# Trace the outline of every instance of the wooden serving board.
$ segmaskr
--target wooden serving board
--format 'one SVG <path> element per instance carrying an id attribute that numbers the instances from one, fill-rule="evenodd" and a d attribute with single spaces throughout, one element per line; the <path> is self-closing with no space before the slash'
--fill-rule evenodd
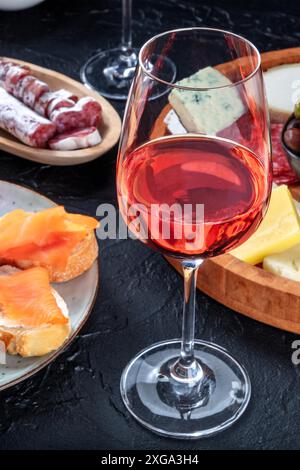
<path id="1" fill-rule="evenodd" d="M 198 288 L 216 300 L 237 312 L 241 313 L 256 320 L 291 332 L 300 333 L 300 282 L 293 281 L 267 272 L 260 268 L 243 262 L 230 255 L 226 254 L 205 261 L 200 268 L 197 284 Z M 262 54 L 262 67 L 264 71 L 276 66 L 289 63 L 300 63 L 300 47 L 295 48 L 273 51 Z M 300 201 L 300 184 L 290 187 L 294 198 Z M 181 273 L 181 267 L 179 261 L 172 258 L 167 258 L 169 262 Z"/>
<path id="2" fill-rule="evenodd" d="M 68 151 L 59 151 L 47 149 L 35 148 L 27 146 L 5 131 L 0 128 L 0 149 L 23 158 L 45 164 L 64 166 L 75 165 L 85 163 L 95 159 L 104 154 L 118 142 L 121 129 L 121 121 L 119 115 L 110 103 L 100 95 L 94 91 L 88 89 L 82 84 L 58 72 L 38 66 L 34 64 L 22 61 L 17 59 L 4 57 L 4 59 L 13 62 L 29 66 L 35 76 L 48 84 L 51 90 L 66 89 L 79 97 L 90 96 L 97 100 L 100 104 L 102 108 L 102 120 L 99 126 L 99 131 L 103 140 L 98 145 L 84 149 Z"/>

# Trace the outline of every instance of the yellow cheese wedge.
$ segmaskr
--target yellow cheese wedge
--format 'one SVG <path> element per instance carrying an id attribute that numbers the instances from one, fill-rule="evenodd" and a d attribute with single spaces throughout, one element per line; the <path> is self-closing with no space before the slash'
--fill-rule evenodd
<path id="1" fill-rule="evenodd" d="M 247 241 L 237 248 L 231 251 L 231 254 L 240 259 L 251 264 L 257 264 L 262 262 L 264 258 L 275 253 L 283 252 L 293 246 L 300 242 L 300 220 L 295 207 L 291 194 L 286 185 L 281 185 L 272 190 L 269 208 L 265 217 L 256 231 Z"/>
<path id="2" fill-rule="evenodd" d="M 283 252 L 268 256 L 264 259 L 263 264 L 263 268 L 267 271 L 277 275 L 282 276 L 291 280 L 300 281 L 300 243 L 294 246 Z"/>

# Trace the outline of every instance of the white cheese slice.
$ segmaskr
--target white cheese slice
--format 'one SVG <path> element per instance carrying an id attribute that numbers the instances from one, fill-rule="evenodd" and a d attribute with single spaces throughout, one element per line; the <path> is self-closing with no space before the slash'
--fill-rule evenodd
<path id="1" fill-rule="evenodd" d="M 191 90 L 186 90 L 178 88 L 174 88 L 169 95 L 169 102 L 178 115 L 183 126 L 190 132 L 200 133 L 214 135 L 236 122 L 245 112 L 245 108 L 237 90 L 235 87 L 224 87 L 232 83 L 230 80 L 217 70 L 211 67 L 207 67 L 200 70 L 191 76 L 177 82 L 178 85 L 192 88 Z M 196 91 L 193 88 L 205 88 L 214 87 L 206 91 Z M 222 86 L 223 88 L 213 88 Z"/>
<path id="2" fill-rule="evenodd" d="M 272 110 L 282 112 L 290 115 L 293 111 L 295 103 L 300 99 L 300 63 L 297 64 L 289 64 L 283 65 L 269 69 L 268 71 L 264 73 L 264 79 L 268 103 L 269 106 Z"/>
<path id="3" fill-rule="evenodd" d="M 186 134 L 187 132 L 183 125 L 182 124 L 178 116 L 174 110 L 172 108 L 166 116 L 164 120 L 164 122 L 166 125 L 170 133 L 175 135 L 180 134 Z"/>
<path id="4" fill-rule="evenodd" d="M 297 244 L 283 252 L 267 256 L 263 261 L 263 269 L 274 274 L 296 281 L 300 281 L 300 244 Z M 294 201 L 297 211 L 300 217 L 300 203 L 294 199 Z"/>
<path id="5" fill-rule="evenodd" d="M 283 277 L 296 281 L 300 281 L 300 244 L 298 244 L 285 251 L 277 254 L 271 255 L 266 257 L 263 262 L 263 266 L 264 270 Z"/>

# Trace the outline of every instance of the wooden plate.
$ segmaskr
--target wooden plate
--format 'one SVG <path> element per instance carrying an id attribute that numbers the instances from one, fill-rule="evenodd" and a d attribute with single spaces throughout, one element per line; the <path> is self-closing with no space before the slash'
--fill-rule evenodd
<path id="1" fill-rule="evenodd" d="M 98 267 L 98 263 L 96 260 L 92 267 L 82 275 L 72 280 L 65 283 L 55 284 L 55 288 L 64 299 L 66 301 L 69 311 L 72 330 L 71 334 L 64 344 L 58 350 L 41 357 L 36 357 L 24 358 L 19 356 L 6 355 L 6 364 L 0 364 L 0 391 L 22 381 L 37 372 L 55 359 L 70 343 L 75 337 L 83 326 L 89 315 L 93 306 L 97 293 L 99 280 Z M 0 216 L 9 211 L 19 208 L 29 211 L 41 210 L 55 205 L 54 202 L 39 194 L 29 189 L 8 182 L 0 181 Z"/>
<path id="2" fill-rule="evenodd" d="M 289 331 L 300 333 L 300 282 L 293 281 L 267 272 L 260 268 L 243 262 L 235 258 L 229 253 L 204 262 L 199 271 L 197 287 L 216 300 L 237 312 L 241 313 L 258 321 Z M 269 52 L 262 54 L 262 67 L 264 71 L 273 67 L 289 63 L 300 63 L 300 47 Z M 294 185 L 290 188 L 295 199 L 300 200 L 300 185 Z M 181 273 L 181 267 L 179 262 L 171 257 L 166 259 Z"/>
<path id="3" fill-rule="evenodd" d="M 47 149 L 33 148 L 22 143 L 4 130 L 0 129 L 0 149 L 23 158 L 45 164 L 65 166 L 85 163 L 94 160 L 108 151 L 116 144 L 119 138 L 121 129 L 121 121 L 117 112 L 107 100 L 94 91 L 88 89 L 82 84 L 58 72 L 16 59 L 8 58 L 3 59 L 29 66 L 36 77 L 44 81 L 49 85 L 50 89 L 56 90 L 62 88 L 66 89 L 80 97 L 86 96 L 90 96 L 94 98 L 100 103 L 103 113 L 103 119 L 99 127 L 99 131 L 101 135 L 102 139 L 101 143 L 91 148 L 69 151 L 59 151 Z"/>

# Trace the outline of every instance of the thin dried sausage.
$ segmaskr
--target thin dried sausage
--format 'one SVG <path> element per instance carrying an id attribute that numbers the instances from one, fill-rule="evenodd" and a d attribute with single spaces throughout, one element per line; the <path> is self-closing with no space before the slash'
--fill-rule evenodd
<path id="1" fill-rule="evenodd" d="M 26 144 L 33 147 L 46 147 L 49 139 L 53 137 L 56 131 L 56 128 L 54 124 L 48 120 L 40 116 L 13 97 L 2 88 L 0 88 L 0 127 L 13 135 Z"/>

